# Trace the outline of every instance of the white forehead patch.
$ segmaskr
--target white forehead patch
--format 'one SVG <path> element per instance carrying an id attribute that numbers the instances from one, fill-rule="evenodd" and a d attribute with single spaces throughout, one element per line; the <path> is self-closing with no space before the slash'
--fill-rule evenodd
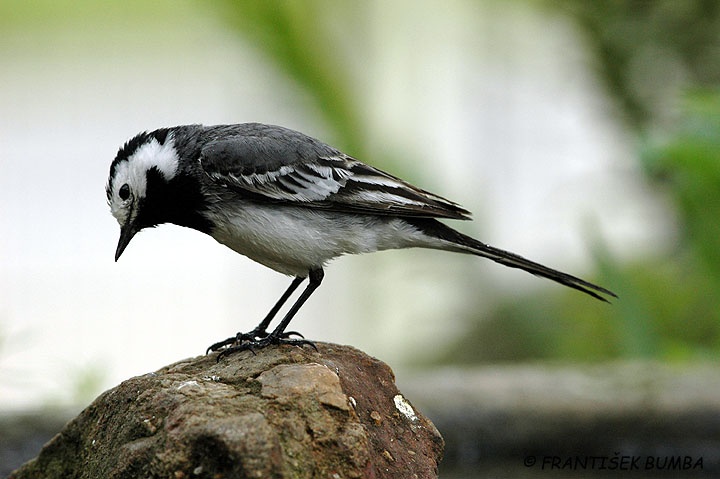
<path id="1" fill-rule="evenodd" d="M 112 214 L 122 225 L 129 215 L 129 207 L 133 201 L 146 196 L 147 182 L 147 171 L 154 167 L 169 181 L 176 175 L 179 164 L 179 159 L 172 134 L 169 134 L 162 145 L 154 138 L 137 148 L 135 152 L 128 157 L 127 161 L 120 162 L 117 166 L 111 187 L 112 195 L 110 205 Z M 124 202 L 119 195 L 119 191 L 123 184 L 128 184 L 132 196 Z"/>

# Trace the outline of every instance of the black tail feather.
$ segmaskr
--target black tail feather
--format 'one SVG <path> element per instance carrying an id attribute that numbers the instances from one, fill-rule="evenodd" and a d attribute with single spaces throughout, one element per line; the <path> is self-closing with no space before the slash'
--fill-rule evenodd
<path id="1" fill-rule="evenodd" d="M 607 289 L 566 273 L 548 267 L 511 252 L 500 249 L 483 243 L 469 236 L 463 234 L 434 219 L 407 219 L 408 222 L 428 235 L 451 243 L 447 249 L 455 251 L 473 254 L 487 258 L 506 266 L 520 269 L 540 277 L 546 278 L 589 295 L 599 300 L 610 303 L 608 299 L 602 295 L 617 298 L 616 294 Z"/>

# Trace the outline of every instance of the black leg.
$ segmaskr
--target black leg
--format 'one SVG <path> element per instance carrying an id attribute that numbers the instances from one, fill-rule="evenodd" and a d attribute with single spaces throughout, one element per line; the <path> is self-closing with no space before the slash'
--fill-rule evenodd
<path id="1" fill-rule="evenodd" d="M 261 322 L 251 332 L 247 333 L 238 332 L 235 336 L 213 344 L 206 350 L 206 354 L 212 351 L 216 351 L 232 344 L 240 343 L 243 341 L 249 341 L 268 336 L 267 327 L 280 309 L 305 278 L 301 277 L 295 277 L 290 285 Z M 294 333 L 288 333 L 289 336 Z"/>
<path id="2" fill-rule="evenodd" d="M 293 317 L 311 295 L 320 285 L 324 276 L 324 271 L 320 268 L 309 271 L 309 283 L 298 299 L 293 305 L 279 324 L 268 336 L 277 339 L 282 339 L 286 329 Z"/>
<path id="3" fill-rule="evenodd" d="M 272 320 L 280 309 L 305 278 L 301 277 L 296 277 L 280 298 L 261 322 L 252 332 L 248 333 L 248 337 L 244 337 L 241 339 L 252 339 L 264 337 L 268 335 L 267 328 Z"/>
<path id="4" fill-rule="evenodd" d="M 218 356 L 218 360 L 223 357 L 238 351 L 249 350 L 265 347 L 271 344 L 288 344 L 300 346 L 306 345 L 315 346 L 311 341 L 303 339 L 290 339 L 285 330 L 294 316 L 311 295 L 320 285 L 324 276 L 323 270 L 320 268 L 309 271 L 309 283 L 275 329 L 269 334 L 263 337 L 255 337 L 242 342 L 234 342 L 230 345 L 222 350 Z M 300 282 L 296 279 L 291 286 L 292 290 L 296 289 Z M 286 292 L 281 299 L 287 300 L 288 292 Z M 279 306 L 273 308 L 276 313 Z M 266 321 L 264 319 L 260 326 Z"/>

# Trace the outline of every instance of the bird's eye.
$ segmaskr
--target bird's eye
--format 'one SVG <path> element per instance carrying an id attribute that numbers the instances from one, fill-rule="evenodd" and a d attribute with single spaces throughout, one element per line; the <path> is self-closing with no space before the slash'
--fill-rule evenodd
<path id="1" fill-rule="evenodd" d="M 124 201 L 128 199 L 130 195 L 130 189 L 128 185 L 129 184 L 123 184 L 120 188 L 118 192 L 120 199 Z"/>

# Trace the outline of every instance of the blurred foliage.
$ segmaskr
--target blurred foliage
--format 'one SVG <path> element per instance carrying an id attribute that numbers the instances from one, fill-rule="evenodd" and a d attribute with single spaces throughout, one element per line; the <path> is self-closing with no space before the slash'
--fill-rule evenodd
<path id="1" fill-rule="evenodd" d="M 543 360 L 598 361 L 627 357 L 671 360 L 712 359 L 720 350 L 720 307 L 717 290 L 704 274 L 695 269 L 692 261 L 681 261 L 671 258 L 613 268 L 611 274 L 603 275 L 602 284 L 610 283 L 621 292 L 621 297 L 610 306 L 592 304 L 588 298 L 575 294 L 554 295 L 540 294 L 504 301 L 491 313 L 480 318 L 468 318 L 466 322 L 472 327 L 460 340 L 433 360 L 443 363 L 459 363 L 468 364 L 482 362 Z"/>
<path id="2" fill-rule="evenodd" d="M 584 0 L 547 0 L 543 4 L 567 15 L 579 28 L 590 51 L 594 54 L 597 75 L 603 80 L 611 97 L 616 98 L 627 124 L 637 131 L 639 137 L 663 138 L 637 154 L 650 181 L 665 192 L 677 211 L 668 213 L 678 218 L 677 245 L 665 257 L 645 258 L 634 264 L 617 265 L 601 254 L 597 282 L 615 289 L 621 297 L 610 307 L 588 303 L 586 298 L 570 292 L 557 296 L 534 296 L 503 301 L 489 316 L 466 318 L 472 330 L 436 358 L 439 362 L 466 363 L 546 359 L 592 361 L 628 357 L 640 357 L 673 360 L 715 358 L 720 350 L 720 177 L 720 2 L 701 0 L 619 0 L 593 3 Z"/>
<path id="3" fill-rule="evenodd" d="M 642 157 L 644 167 L 650 179 L 666 190 L 676 206 L 679 224 L 676 248 L 665 257 L 644 259 L 636 264 L 615 265 L 601 254 L 599 284 L 611 285 L 621 294 L 612 306 L 590 303 L 586 297 L 571 292 L 561 295 L 541 295 L 503 302 L 489 315 L 482 318 L 466 318 L 472 329 L 459 341 L 437 358 L 440 362 L 469 363 L 492 361 L 517 361 L 542 359 L 584 361 L 608 360 L 623 357 L 636 357 L 672 360 L 712 359 L 720 353 L 720 216 L 720 90 L 698 92 L 688 96 L 675 135 L 661 146 L 649 147 Z"/>
<path id="4" fill-rule="evenodd" d="M 669 145 L 661 149 L 648 151 L 643 160 L 646 170 L 652 179 L 667 190 L 678 210 L 682 221 L 679 230 L 681 240 L 693 254 L 695 263 L 711 275 L 716 286 L 720 286 L 720 214 L 720 89 L 696 93 L 687 97 L 685 104 L 686 115 L 683 119 L 679 133 Z"/>
<path id="5" fill-rule="evenodd" d="M 349 35 L 348 29 L 362 21 L 363 2 L 336 2 L 332 0 L 306 0 L 301 2 L 278 0 L 221 0 L 222 18 L 228 22 L 256 48 L 288 76 L 299 84 L 312 97 L 321 113 L 335 135 L 335 143 L 350 154 L 361 158 L 365 157 L 364 124 L 361 118 L 361 107 L 356 103 L 358 96 L 352 92 L 353 83 L 347 56 L 343 56 L 343 49 L 338 46 L 338 18 L 347 19 L 347 25 L 339 33 Z"/>
<path id="6" fill-rule="evenodd" d="M 720 84 L 720 3 L 716 0 L 622 0 L 600 1 L 576 0 L 545 0 L 542 4 L 564 14 L 577 25 L 596 61 L 596 73 L 604 80 L 611 95 L 617 99 L 630 125 L 641 130 L 646 127 L 672 120 L 672 111 L 679 91 L 688 87 L 709 87 Z"/>
<path id="7" fill-rule="evenodd" d="M 109 23 L 144 23 L 151 24 L 157 29 L 186 19 L 189 0 L 166 0 L 150 2 L 140 0 L 106 1 L 99 2 L 90 0 L 33 0 L 29 1 L 9 0 L 0 0 L 0 36 L 13 32 L 20 32 L 25 35 L 32 35 L 39 26 L 46 34 L 70 28 L 78 34 L 92 31 L 93 27 L 102 28 L 102 25 Z M 162 23 L 157 22 L 162 17 Z"/>

